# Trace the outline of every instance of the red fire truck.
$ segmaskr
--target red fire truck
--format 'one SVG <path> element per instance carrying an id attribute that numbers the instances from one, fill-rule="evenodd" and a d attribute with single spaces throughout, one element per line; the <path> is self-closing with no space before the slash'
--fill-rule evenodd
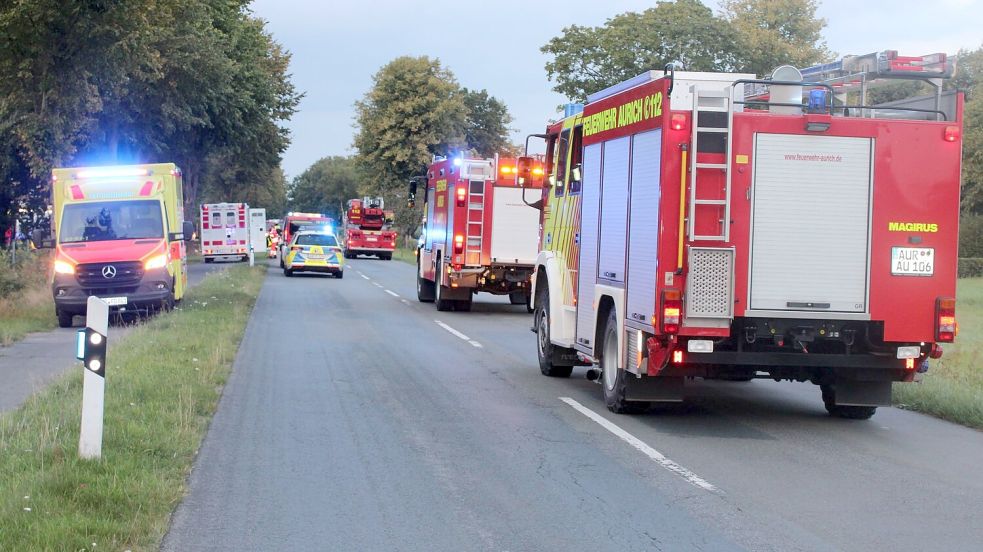
<path id="1" fill-rule="evenodd" d="M 575 365 L 600 365 L 586 374 L 601 380 L 606 407 L 615 412 L 637 412 L 652 402 L 681 400 L 694 377 L 748 380 L 756 377 L 817 383 L 830 415 L 868 419 L 879 405 L 890 404 L 892 382 L 914 381 L 942 351 L 938 344 L 954 340 L 963 95 L 942 92 L 942 80 L 952 75 L 944 54 L 903 58 L 890 50 L 799 71 L 785 67 L 767 81 L 741 74 L 649 72 L 590 96 L 585 107 L 547 129 L 547 185 L 543 187 L 542 231 L 534 285 L 539 365 L 544 375 L 566 377 Z M 864 105 L 868 90 L 882 79 L 916 78 L 935 86 L 936 94 L 880 105 Z M 532 160 L 520 158 L 520 171 Z"/>
<path id="2" fill-rule="evenodd" d="M 438 310 L 470 310 L 474 293 L 483 292 L 509 296 L 512 304 L 528 305 L 530 279 L 538 249 L 536 237 L 539 223 L 539 212 L 525 200 L 538 201 L 541 194 L 520 187 L 514 159 L 480 159 L 458 156 L 450 158 L 435 157 L 426 174 L 424 229 L 418 252 L 417 288 L 419 302 L 435 302 Z M 417 184 L 411 183 L 410 197 L 415 197 Z M 531 182 L 523 182 L 530 188 L 536 185 Z"/>
<path id="3" fill-rule="evenodd" d="M 359 255 L 374 255 L 383 260 L 391 260 L 396 244 L 397 232 L 389 228 L 391 218 L 384 209 L 384 201 L 382 197 L 365 197 L 361 199 L 352 199 L 347 202 L 347 207 L 344 217 L 344 230 L 345 258 L 355 258 Z"/>

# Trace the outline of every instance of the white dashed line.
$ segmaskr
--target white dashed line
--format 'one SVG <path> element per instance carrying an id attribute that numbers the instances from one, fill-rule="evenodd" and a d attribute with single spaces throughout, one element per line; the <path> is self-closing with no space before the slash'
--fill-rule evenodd
<path id="1" fill-rule="evenodd" d="M 360 273 L 360 275 L 363 279 L 367 280 L 371 280 L 370 279 L 369 277 L 365 275 Z"/>
<path id="2" fill-rule="evenodd" d="M 405 299 L 401 299 L 401 302 L 408 305 L 409 303 L 410 302 Z"/>
<path id="3" fill-rule="evenodd" d="M 471 341 L 471 339 L 466 335 L 459 331 L 444 323 L 439 320 L 435 320 L 436 324 L 450 333 L 461 339 L 465 341 Z"/>
<path id="4" fill-rule="evenodd" d="M 566 397 L 559 397 L 559 399 L 632 446 L 666 469 L 679 475 L 692 484 L 707 491 L 722 494 L 718 488 L 684 467 L 671 460 L 655 449 L 595 412 L 585 407 L 574 399 Z"/>
<path id="5" fill-rule="evenodd" d="M 377 287 L 382 288 L 384 287 L 380 284 L 376 282 L 373 282 L 373 286 L 374 284 Z"/>
<path id="6" fill-rule="evenodd" d="M 392 295 L 390 296 L 397 297 L 398 299 L 399 295 L 398 294 L 390 290 L 386 289 L 385 290 L 386 293 Z"/>
<path id="7" fill-rule="evenodd" d="M 483 348 L 483 346 L 478 342 L 474 340 L 470 340 L 469 343 L 473 346 L 477 348 Z"/>

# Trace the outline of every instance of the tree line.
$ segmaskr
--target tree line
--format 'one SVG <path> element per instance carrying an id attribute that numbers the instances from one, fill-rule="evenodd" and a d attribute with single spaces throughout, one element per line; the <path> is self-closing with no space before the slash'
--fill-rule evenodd
<path id="1" fill-rule="evenodd" d="M 175 161 L 184 171 L 186 209 L 195 212 L 199 202 L 234 197 L 280 208 L 285 207 L 287 182 L 278 166 L 290 139 L 283 124 L 294 112 L 301 97 L 287 75 L 290 56 L 248 9 L 249 0 L 106 0 L 70 3 L 59 0 L 20 0 L 0 7 L 0 203 L 0 228 L 10 224 L 17 211 L 40 212 L 49 202 L 49 176 L 52 167 Z"/>

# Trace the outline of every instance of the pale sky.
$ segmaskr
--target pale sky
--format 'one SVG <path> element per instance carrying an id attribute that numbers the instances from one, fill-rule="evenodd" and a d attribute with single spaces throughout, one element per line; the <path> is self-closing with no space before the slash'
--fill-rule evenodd
<path id="1" fill-rule="evenodd" d="M 486 90 L 506 103 L 514 117 L 514 139 L 518 142 L 529 133 L 542 132 L 555 107 L 567 100 L 552 91 L 544 69 L 547 58 L 538 49 L 570 24 L 601 25 L 606 19 L 626 11 L 641 11 L 656 4 L 651 0 L 500 0 L 496 2 L 433 0 L 418 2 L 395 0 L 254 0 L 253 13 L 268 21 L 268 29 L 293 55 L 291 70 L 296 87 L 307 94 L 289 125 L 293 143 L 284 156 L 283 167 L 291 179 L 323 156 L 353 154 L 353 104 L 371 87 L 371 76 L 390 60 L 403 55 L 436 57 L 454 73 L 462 86 Z M 974 49 L 983 45 L 983 0 L 820 0 L 819 15 L 827 20 L 825 36 L 830 49 L 841 54 L 863 54 L 894 48 L 904 55 L 920 55 L 942 51 L 952 54 L 960 48 Z M 716 9 L 717 1 L 703 0 Z"/>

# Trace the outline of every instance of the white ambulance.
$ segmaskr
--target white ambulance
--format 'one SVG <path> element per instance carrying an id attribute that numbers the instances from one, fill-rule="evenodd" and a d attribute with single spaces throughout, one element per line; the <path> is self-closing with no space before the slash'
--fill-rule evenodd
<path id="1" fill-rule="evenodd" d="M 201 251 L 206 264 L 212 262 L 216 259 L 248 261 L 249 244 L 250 240 L 248 214 L 250 210 L 248 205 L 244 203 L 214 203 L 201 205 L 200 229 Z"/>

